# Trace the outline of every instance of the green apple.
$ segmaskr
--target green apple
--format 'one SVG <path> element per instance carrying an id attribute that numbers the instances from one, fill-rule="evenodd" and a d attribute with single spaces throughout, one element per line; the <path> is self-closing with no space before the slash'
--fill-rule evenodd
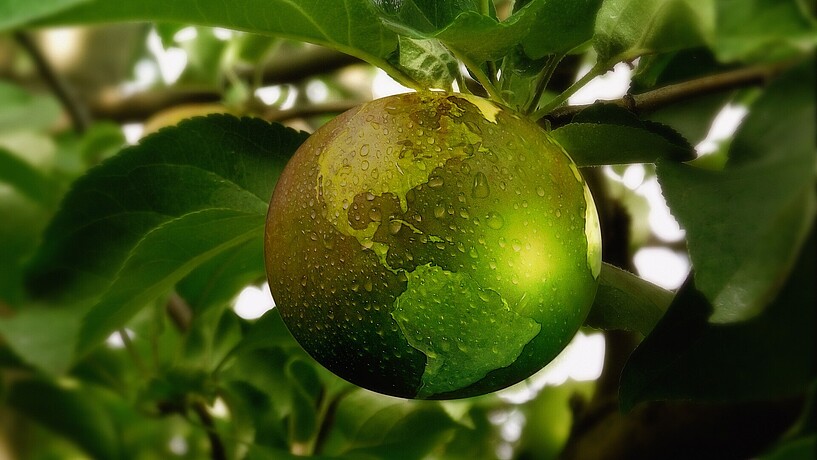
<path id="1" fill-rule="evenodd" d="M 310 136 L 287 165 L 276 187 L 268 216 L 265 240 L 267 271 L 273 297 L 289 330 L 306 351 L 335 374 L 367 389 L 404 398 L 443 399 L 475 396 L 507 387 L 536 373 L 565 347 L 583 322 L 594 298 L 601 261 L 600 227 L 592 196 L 572 159 L 548 134 L 531 120 L 493 102 L 464 94 L 428 92 L 397 95 L 366 103 L 333 119 Z"/>

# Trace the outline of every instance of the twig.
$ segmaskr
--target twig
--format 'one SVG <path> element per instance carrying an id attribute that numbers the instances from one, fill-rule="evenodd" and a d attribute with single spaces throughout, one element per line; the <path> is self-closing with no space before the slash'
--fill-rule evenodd
<path id="1" fill-rule="evenodd" d="M 166 307 L 167 312 L 173 323 L 180 332 L 185 332 L 189 330 L 193 315 L 192 310 L 188 303 L 174 291 L 169 298 Z"/>
<path id="2" fill-rule="evenodd" d="M 72 92 L 67 82 L 59 75 L 55 71 L 37 45 L 27 33 L 22 31 L 17 31 L 14 35 L 16 40 L 23 49 L 29 54 L 40 74 L 68 113 L 75 131 L 79 133 L 83 133 L 87 130 L 91 123 L 91 119 L 89 114 L 85 107 L 80 103 Z"/>
<path id="3" fill-rule="evenodd" d="M 207 410 L 205 406 L 201 401 L 197 401 L 192 406 L 203 426 L 205 427 L 211 447 L 211 456 L 212 460 L 226 460 L 227 458 L 225 447 L 215 429 L 213 418 Z"/>
<path id="4" fill-rule="evenodd" d="M 790 67 L 791 63 L 784 63 L 771 66 L 758 66 L 742 68 L 670 85 L 635 95 L 628 95 L 618 99 L 605 102 L 627 108 L 639 114 L 649 113 L 672 104 L 696 97 L 719 92 L 731 89 L 764 84 L 771 78 Z M 592 104 L 558 107 L 542 119 L 549 120 L 552 126 L 559 126 L 568 123 L 572 117 Z"/>
<path id="5" fill-rule="evenodd" d="M 312 453 L 314 455 L 318 455 L 322 454 L 324 446 L 330 432 L 334 425 L 336 413 L 339 405 L 345 397 L 351 393 L 352 388 L 348 388 L 337 395 L 326 405 L 321 409 L 320 418 L 321 421 L 318 430 L 313 440 Z"/>
<path id="6" fill-rule="evenodd" d="M 535 110 L 549 82 L 562 59 L 564 55 L 553 55 L 548 58 L 548 61 L 538 76 L 537 85 L 532 99 L 528 103 L 525 112 L 529 114 Z"/>
<path id="7" fill-rule="evenodd" d="M 126 350 L 130 356 L 135 365 L 143 376 L 147 376 L 149 373 L 148 369 L 135 347 L 126 329 L 122 328 L 117 330 L 117 333 L 120 337 Z"/>

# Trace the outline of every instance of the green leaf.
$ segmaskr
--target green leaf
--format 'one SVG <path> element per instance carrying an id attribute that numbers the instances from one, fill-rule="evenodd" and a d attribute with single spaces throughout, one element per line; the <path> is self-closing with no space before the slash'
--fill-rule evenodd
<path id="1" fill-rule="evenodd" d="M 599 278 L 599 286 L 595 299 L 585 323 L 591 327 L 608 330 L 617 329 L 635 331 L 647 336 L 660 320 L 673 298 L 673 293 L 665 290 L 646 281 L 635 275 L 605 263 L 602 268 Z"/>
<path id="2" fill-rule="evenodd" d="M 90 171 L 75 183 L 46 232 L 44 240 L 30 270 L 29 285 L 38 296 L 51 300 L 94 305 L 83 325 L 83 346 L 91 346 L 123 323 L 144 305 L 168 290 L 196 267 L 222 252 L 261 237 L 269 198 L 285 163 L 307 135 L 255 119 L 238 119 L 224 114 L 186 121 L 176 127 L 163 130 Z"/>
<path id="3" fill-rule="evenodd" d="M 399 41 L 399 65 L 409 76 L 426 88 L 450 90 L 455 77 L 458 73 L 458 63 L 456 59 L 437 39 L 414 39 L 400 36 Z"/>
<path id="4" fill-rule="evenodd" d="M 517 46 L 506 55 L 502 62 L 500 84 L 500 92 L 506 104 L 519 112 L 523 112 L 532 104 L 532 100 L 536 93 L 538 84 L 545 66 L 551 65 L 550 57 L 533 60 L 526 55 L 521 46 Z"/>
<path id="5" fill-rule="evenodd" d="M 72 363 L 73 355 L 73 349 L 69 344 L 74 343 L 80 330 L 82 317 L 86 312 L 86 308 L 67 307 L 59 308 L 47 307 L 29 306 L 19 310 L 14 317 L 0 321 L 0 335 L 3 339 L 14 351 L 24 361 L 52 375 L 59 375 L 67 371 Z"/>
<path id="6" fill-rule="evenodd" d="M 132 21 L 155 21 L 191 24 L 214 27 L 221 27 L 257 33 L 274 35 L 323 45 L 366 60 L 376 65 L 385 63 L 384 59 L 396 49 L 397 43 L 395 34 L 384 27 L 382 23 L 376 20 L 377 12 L 368 0 L 340 0 L 336 1 L 314 0 L 238 0 L 225 3 L 220 0 L 175 0 L 171 2 L 160 0 L 123 0 L 115 2 L 104 0 L 91 0 L 77 7 L 42 21 L 41 25 L 56 25 Z"/>
<path id="7" fill-rule="evenodd" d="M 50 212 L 24 196 L 13 188 L 5 184 L 0 184 L 0 216 L 14 216 L 10 219 L 0 219 L 0 303 L 6 303 L 13 308 L 22 305 L 25 301 L 26 296 L 23 287 L 24 263 L 34 250 L 37 244 L 39 234 L 45 226 L 50 216 Z"/>
<path id="8" fill-rule="evenodd" d="M 667 126 L 652 122 L 640 120 L 626 109 L 610 104 L 597 104 L 586 109 L 576 115 L 571 123 L 554 130 L 550 133 L 565 149 L 579 166 L 593 166 L 609 164 L 652 163 L 661 158 L 665 158 L 675 161 L 685 161 L 695 158 L 694 149 L 682 136 Z"/>
<path id="9" fill-rule="evenodd" d="M 90 0 L 39 0 L 36 2 L 31 2 L 27 0 L 4 0 L 0 5 L 0 30 L 5 30 L 20 26 L 40 17 L 47 16 L 88 1 Z"/>
<path id="10" fill-rule="evenodd" d="M 335 423 L 326 440 L 323 453 L 332 456 L 347 456 L 353 458 L 387 458 L 396 460 L 423 459 L 440 443 L 447 438 L 456 424 L 438 403 L 426 401 L 409 401 L 388 397 L 362 390 L 356 390 L 342 399 L 337 408 Z"/>
<path id="11" fill-rule="evenodd" d="M 303 360 L 296 358 L 288 363 L 285 369 L 286 374 L 292 384 L 292 412 L 289 419 L 290 433 L 293 440 L 297 442 L 308 442 L 316 436 L 318 428 L 318 400 L 321 390 L 321 383 L 317 373 L 312 365 Z"/>
<path id="12" fill-rule="evenodd" d="M 17 86 L 0 81 L 0 134 L 12 133 L 20 131 L 40 131 L 50 128 L 58 119 L 61 113 L 61 108 L 58 102 L 49 95 L 33 94 Z M 2 21 L 6 17 L 1 11 L 8 2 L 0 3 L 0 28 L 2 28 Z M 23 11 L 29 7 L 21 7 Z"/>
<path id="13" fill-rule="evenodd" d="M 52 205 L 56 199 L 56 195 L 55 184 L 39 170 L 28 162 L 16 155 L 0 147 L 0 183 L 5 183 L 10 185 L 23 194 L 41 205 L 48 206 Z"/>
<path id="14" fill-rule="evenodd" d="M 56 384 L 45 380 L 20 380 L 11 387 L 7 402 L 16 410 L 74 443 L 93 458 L 120 458 L 118 435 L 111 416 L 98 403 L 98 396 L 89 388 Z"/>
<path id="15" fill-rule="evenodd" d="M 383 16 L 421 32 L 426 33 L 434 32 L 452 23 L 459 14 L 466 11 L 479 12 L 479 0 L 453 0 L 442 2 L 434 0 L 371 0 Z"/>
<path id="16" fill-rule="evenodd" d="M 809 14 L 807 2 L 798 0 L 781 1 L 777 0 L 721 0 L 716 3 L 717 7 L 717 25 L 713 49 L 720 60 L 725 62 L 742 61 L 769 61 L 789 58 L 807 53 L 817 45 L 817 21 Z"/>
<path id="17" fill-rule="evenodd" d="M 427 31 L 419 30 L 404 23 L 386 18 L 382 20 L 388 27 L 400 34 L 417 39 L 426 39 L 437 38 L 457 55 L 465 57 L 474 63 L 478 63 L 500 59 L 523 40 L 528 34 L 535 20 L 542 2 L 534 2 L 516 12 L 504 21 L 500 22 L 493 17 L 474 11 L 465 11 L 461 13 L 449 24 L 439 30 Z"/>
<path id="18" fill-rule="evenodd" d="M 797 266 L 772 304 L 760 315 L 750 320 L 734 324 L 711 324 L 706 321 L 713 308 L 690 281 L 678 294 L 663 319 L 632 354 L 622 373 L 620 392 L 621 407 L 626 410 L 640 401 L 670 399 L 691 399 L 703 401 L 733 401 L 762 400 L 794 395 L 804 392 L 817 375 L 817 354 L 813 345 L 816 321 L 814 305 L 817 300 L 815 293 L 815 235 L 814 231 L 801 254 Z"/>
<path id="19" fill-rule="evenodd" d="M 732 142 L 728 162 L 723 171 L 713 171 L 661 161 L 657 168 L 658 177 L 671 210 L 687 233 L 688 248 L 694 269 L 696 285 L 713 304 L 715 311 L 711 320 L 715 322 L 739 321 L 760 313 L 774 295 L 791 267 L 813 218 L 815 210 L 814 184 L 815 154 L 814 82 L 814 65 L 807 63 L 779 78 L 756 102 Z"/>
<path id="20" fill-rule="evenodd" d="M 529 33 L 522 43 L 526 55 L 533 59 L 538 59 L 549 54 L 567 54 L 584 43 L 588 42 L 593 36 L 597 13 L 603 0 L 543 0 L 543 4 Z"/>
<path id="21" fill-rule="evenodd" d="M 189 304 L 198 315 L 214 307 L 225 305 L 231 300 L 246 286 L 257 282 L 265 277 L 265 269 L 263 243 L 262 239 L 252 239 L 244 243 L 216 256 L 198 267 L 177 284 L 176 290 Z"/>
<path id="22" fill-rule="evenodd" d="M 273 448 L 256 444 L 250 446 L 246 459 L 249 460 L 303 460 L 304 456 L 294 454 L 283 448 Z M 311 458 L 314 460 L 326 460 L 337 459 L 337 457 L 330 457 L 318 455 L 311 455 L 307 458 Z"/>
<path id="23" fill-rule="evenodd" d="M 577 401 L 589 401 L 594 391 L 594 382 L 580 382 L 570 380 L 558 386 L 547 386 L 541 389 L 533 400 L 518 407 L 525 414 L 526 419 L 519 446 L 516 452 L 519 458 L 558 459 L 565 446 L 577 417 L 573 409 Z"/>
<path id="24" fill-rule="evenodd" d="M 811 435 L 780 443 L 775 449 L 759 457 L 762 460 L 802 460 L 812 458 L 817 448 L 817 435 Z"/>
<path id="25" fill-rule="evenodd" d="M 608 66 L 620 61 L 630 60 L 645 54 L 669 51 L 703 45 L 710 43 L 714 32 L 715 16 L 715 2 L 711 0 L 655 0 L 651 1 L 633 0 L 604 0 L 596 18 L 595 27 L 594 46 L 599 56 L 598 60 Z"/>

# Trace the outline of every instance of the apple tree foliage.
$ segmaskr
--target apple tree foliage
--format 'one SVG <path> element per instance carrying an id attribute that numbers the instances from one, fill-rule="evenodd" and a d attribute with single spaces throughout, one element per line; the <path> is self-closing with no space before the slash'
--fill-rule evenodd
<path id="1" fill-rule="evenodd" d="M 815 335 L 815 55 L 817 28 L 814 3 L 802 0 L 454 0 L 443 2 L 420 0 L 0 0 L 0 453 L 27 458 L 174 458 L 286 459 L 304 455 L 340 459 L 575 458 L 696 457 L 806 459 L 814 449 Z M 348 75 L 372 77 L 375 66 L 408 88 L 468 91 L 506 105 L 534 119 L 568 150 L 592 184 L 602 222 L 604 258 L 599 290 L 584 328 L 606 331 L 608 357 L 598 383 L 569 381 L 529 392 L 524 402 L 506 393 L 450 402 L 407 401 L 374 394 L 338 379 L 313 361 L 291 338 L 275 309 L 254 320 L 240 318 L 231 307 L 239 291 L 264 280 L 263 233 L 269 198 L 286 162 L 313 129 L 344 109 L 367 100 Z M 681 243 L 665 243 L 649 233 L 644 200 L 601 171 L 622 171 L 631 164 L 642 164 L 648 177 L 657 179 L 671 212 L 686 233 Z M 689 256 L 692 271 L 678 290 L 664 290 L 633 274 L 632 254 L 641 247 L 664 245 Z M 177 80 L 136 88 L 116 105 L 106 104 L 106 89 L 120 88 L 143 68 L 157 69 L 157 48 L 183 48 L 188 62 Z M 570 95 L 617 65 L 632 68 L 632 82 L 624 98 L 584 106 L 570 105 Z M 62 26 L 90 27 L 79 70 L 64 74 L 40 33 Z M 747 112 L 739 127 L 706 156 L 695 151 L 723 107 L 742 107 Z M 126 147 L 120 123 L 148 120 L 149 135 Z M 253 96 L 265 80 L 278 85 L 279 99 L 267 106 Z M 328 93 L 328 103 L 311 103 L 303 95 L 315 81 Z"/>

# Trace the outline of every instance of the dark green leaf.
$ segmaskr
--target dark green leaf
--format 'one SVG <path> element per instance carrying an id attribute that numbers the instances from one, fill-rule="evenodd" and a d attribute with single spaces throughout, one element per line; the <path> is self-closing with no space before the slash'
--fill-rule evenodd
<path id="1" fill-rule="evenodd" d="M 474 11 L 465 11 L 461 13 L 448 25 L 438 30 L 425 32 L 400 22 L 384 18 L 384 23 L 390 28 L 403 35 L 418 39 L 437 38 L 456 54 L 467 58 L 475 63 L 500 59 L 522 40 L 529 32 L 542 5 L 537 1 L 521 9 L 504 21 L 500 22 L 493 17 L 484 15 Z"/>
<path id="2" fill-rule="evenodd" d="M 31 2 L 27 0 L 4 0 L 0 5 L 0 30 L 4 30 L 20 26 L 37 18 L 53 14 L 79 4 L 89 1 L 90 0 L 40 0 L 36 2 Z"/>
<path id="3" fill-rule="evenodd" d="M 386 458 L 397 460 L 419 459 L 424 458 L 441 442 L 447 438 L 456 424 L 437 403 L 425 401 L 409 401 L 383 396 L 363 390 L 357 390 L 345 397 L 338 406 L 334 426 L 327 439 L 323 453 L 334 456 Z"/>
<path id="4" fill-rule="evenodd" d="M 817 448 L 817 435 L 813 435 L 783 442 L 772 451 L 759 457 L 762 460 L 804 460 L 812 458 Z"/>
<path id="5" fill-rule="evenodd" d="M 694 158 L 694 149 L 682 136 L 667 126 L 652 122 L 639 120 L 636 116 L 627 110 L 610 104 L 600 104 L 589 107 L 575 116 L 572 123 L 554 130 L 550 133 L 566 150 L 579 166 L 592 166 L 610 164 L 651 163 L 661 158 L 665 158 L 675 161 L 685 161 Z"/>
<path id="6" fill-rule="evenodd" d="M 179 367 L 175 367 L 151 379 L 145 386 L 140 389 L 138 404 L 146 411 L 158 414 L 162 405 L 169 406 L 179 409 L 185 407 L 191 396 L 203 398 L 208 401 L 212 401 L 216 395 L 216 388 L 212 380 L 208 379 L 208 374 L 203 370 Z"/>
<path id="7" fill-rule="evenodd" d="M 304 456 L 293 454 L 284 448 L 275 448 L 259 445 L 250 445 L 246 460 L 303 460 Z M 337 459 L 337 457 L 330 457 L 318 455 L 310 455 L 308 458 L 315 460 L 326 460 Z"/>
<path id="8" fill-rule="evenodd" d="M 119 458 L 119 439 L 111 416 L 99 405 L 96 394 L 88 388 L 61 386 L 45 380 L 23 380 L 17 382 L 11 387 L 8 402 L 13 408 L 74 443 L 94 458 Z"/>
<path id="9" fill-rule="evenodd" d="M 690 255 L 695 271 L 695 283 L 716 308 L 712 321 L 719 322 L 742 320 L 759 313 L 773 296 L 791 267 L 815 212 L 814 180 L 815 154 L 814 82 L 814 67 L 803 65 L 779 79 L 757 100 L 735 137 L 729 152 L 729 161 L 723 171 L 713 171 L 661 161 L 657 169 L 659 180 L 672 212 L 686 230 Z"/>
<path id="10" fill-rule="evenodd" d="M 748 321 L 727 325 L 707 323 L 712 307 L 690 281 L 681 289 L 663 319 L 632 354 L 622 374 L 620 393 L 622 407 L 627 410 L 640 401 L 664 399 L 693 399 L 705 401 L 735 401 L 769 399 L 797 394 L 804 391 L 817 375 L 817 354 L 813 345 L 816 321 L 814 305 L 817 300 L 815 293 L 815 237 L 814 232 L 802 252 L 797 266 L 773 303 L 760 315 Z"/>
<path id="11" fill-rule="evenodd" d="M 289 417 L 289 429 L 292 440 L 299 443 L 307 443 L 315 436 L 318 428 L 318 409 L 308 397 L 295 386 L 292 389 L 292 395 L 291 399 L 292 405 L 292 411 Z"/>
<path id="12" fill-rule="evenodd" d="M 670 127 L 679 133 L 692 144 L 696 145 L 705 139 L 708 134 L 717 115 L 734 96 L 733 92 L 718 93 L 684 100 L 653 112 L 645 117 L 650 120 Z"/>
<path id="13" fill-rule="evenodd" d="M 479 12 L 479 0 L 453 0 L 442 2 L 434 0 L 371 0 L 384 17 L 424 33 L 432 33 L 451 24 L 460 13 L 467 11 Z"/>
<path id="14" fill-rule="evenodd" d="M 591 327 L 608 330 L 617 329 L 635 331 L 647 336 L 661 318 L 672 300 L 673 294 L 640 278 L 635 275 L 605 263 L 602 268 L 599 278 L 599 287 L 592 307 L 585 324 Z"/>
<path id="15" fill-rule="evenodd" d="M 187 364 L 211 371 L 217 368 L 242 339 L 242 326 L 241 321 L 231 309 L 214 308 L 206 311 L 193 310 L 193 317 L 185 334 L 183 348 L 183 360 Z"/>
<path id="16" fill-rule="evenodd" d="M 270 34 L 323 45 L 364 59 L 377 64 L 394 51 L 397 45 L 395 34 L 386 29 L 376 18 L 377 14 L 369 0 L 346 0 L 338 1 L 312 0 L 239 0 L 226 3 L 220 0 L 177 0 L 170 2 L 159 0 L 125 0 L 114 2 L 103 0 L 91 0 L 80 6 L 45 20 L 42 24 L 53 25 L 128 21 L 161 21 L 227 28 L 265 34 Z"/>
<path id="17" fill-rule="evenodd" d="M 603 0 L 544 0 L 535 22 L 532 26 L 529 34 L 522 42 L 526 54 L 533 59 L 537 59 L 549 54 L 565 54 L 588 41 L 593 37 L 597 12 Z"/>
<path id="18" fill-rule="evenodd" d="M 283 421 L 279 417 L 274 406 L 277 400 L 277 395 L 271 395 L 245 382 L 232 381 L 227 383 L 220 388 L 219 393 L 224 399 L 230 409 L 231 417 L 238 417 L 240 423 L 234 429 L 257 444 L 285 449 L 289 443 Z"/>
<path id="19" fill-rule="evenodd" d="M 669 51 L 708 44 L 714 31 L 715 15 L 714 0 L 656 0 L 652 1 L 632 0 L 605 0 L 598 13 L 595 24 L 594 46 L 599 56 L 599 62 L 611 65 L 620 61 L 633 59 L 644 54 Z"/>
<path id="20" fill-rule="evenodd" d="M 278 310 L 272 309 L 266 313 L 252 325 L 252 327 L 246 332 L 242 341 L 232 353 L 238 355 L 259 349 L 268 348 L 287 348 L 298 347 L 297 343 L 285 325 Z"/>
<path id="21" fill-rule="evenodd" d="M 307 135 L 259 120 L 242 119 L 222 115 L 194 119 L 151 136 L 91 171 L 77 182 L 63 201 L 61 209 L 48 228 L 30 273 L 29 284 L 39 297 L 95 305 L 83 324 L 83 347 L 92 345 L 122 324 L 143 306 L 170 288 L 196 267 L 224 251 L 261 237 L 268 203 L 275 183 L 285 163 Z"/>
<path id="22" fill-rule="evenodd" d="M 652 88 L 682 82 L 690 79 L 697 78 L 728 70 L 731 68 L 718 63 L 710 49 L 703 47 L 694 48 L 645 56 L 639 59 L 636 69 L 631 82 L 630 91 L 635 94 L 640 93 Z"/>
<path id="23" fill-rule="evenodd" d="M 799 0 L 721 0 L 717 2 L 717 25 L 713 49 L 720 60 L 725 62 L 740 61 L 767 61 L 788 58 L 806 53 L 817 46 L 817 22 L 808 12 L 807 2 Z"/>
<path id="24" fill-rule="evenodd" d="M 198 267 L 175 286 L 177 291 L 190 305 L 198 315 L 214 307 L 225 305 L 239 293 L 246 286 L 257 282 L 265 277 L 265 270 L 263 254 L 263 241 L 259 239 L 252 239 L 243 244 L 216 256 Z"/>

